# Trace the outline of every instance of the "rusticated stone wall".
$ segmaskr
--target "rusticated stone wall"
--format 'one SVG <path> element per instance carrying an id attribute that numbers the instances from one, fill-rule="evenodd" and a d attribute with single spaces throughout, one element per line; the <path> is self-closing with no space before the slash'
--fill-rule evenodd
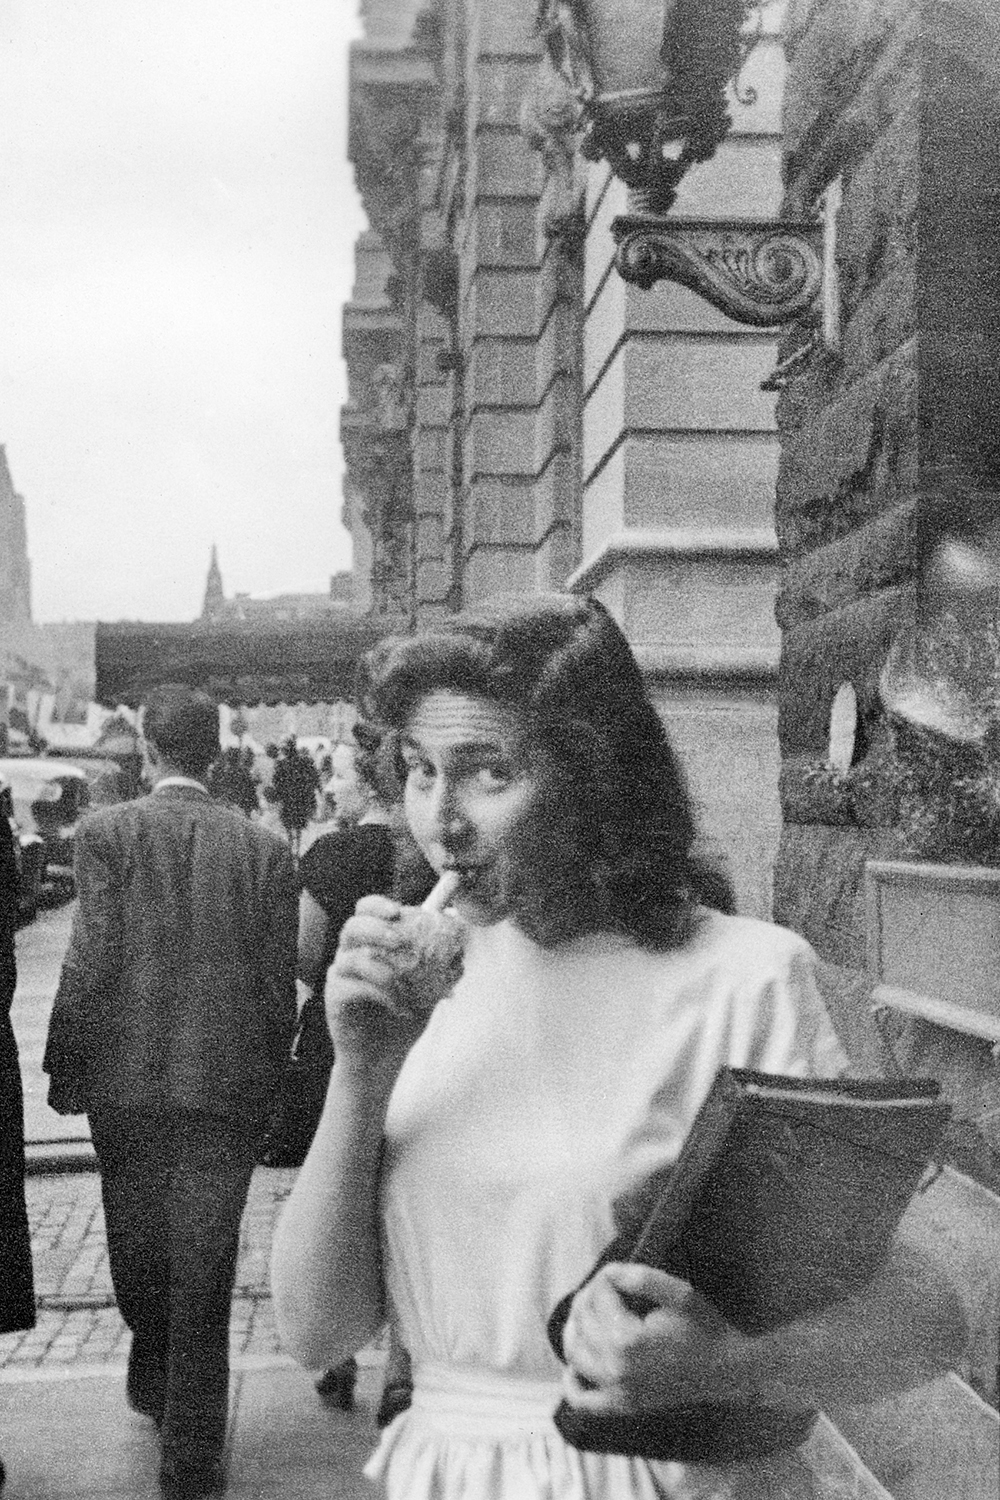
<path id="1" fill-rule="evenodd" d="M 840 683 L 852 683 L 860 710 L 855 759 L 862 760 L 881 729 L 877 680 L 902 614 L 913 612 L 918 565 L 919 438 L 917 298 L 921 76 L 918 3 L 896 0 L 879 6 L 846 4 L 843 0 L 791 0 L 786 23 L 787 76 L 784 111 L 786 210 L 807 210 L 838 177 L 843 191 L 837 222 L 837 256 L 842 316 L 840 351 L 816 350 L 783 392 L 776 408 L 781 442 L 775 516 L 784 567 L 776 614 L 783 633 L 779 703 L 783 828 L 776 871 L 775 916 L 804 933 L 830 963 L 858 972 L 865 968 L 864 867 L 866 859 L 898 852 L 890 811 L 881 802 L 832 808 L 817 771 L 827 759 L 831 706 Z M 867 1060 L 874 1060 L 873 1038 L 852 1004 L 841 1019 Z"/>
<path id="2" fill-rule="evenodd" d="M 874 1013 L 866 944 L 865 863 L 872 858 L 942 857 L 915 841 L 912 765 L 900 771 L 901 741 L 879 686 L 891 646 L 933 611 L 927 564 L 944 535 L 974 539 L 1000 510 L 1000 11 L 992 0 L 789 0 L 786 40 L 788 68 L 784 108 L 786 212 L 807 211 L 832 182 L 839 187 L 836 250 L 842 316 L 839 350 L 818 346 L 798 367 L 777 402 L 780 443 L 776 521 L 783 568 L 776 613 L 783 634 L 778 704 L 783 826 L 775 879 L 775 917 L 806 935 L 822 956 L 828 999 L 857 1066 L 933 1073 L 941 1079 L 957 1115 L 947 1149 L 953 1163 L 995 1189 L 1000 1181 L 1000 1070 L 987 1042 L 921 1019 Z M 850 765 L 829 764 L 834 695 L 846 683 L 857 696 L 857 722 Z"/>

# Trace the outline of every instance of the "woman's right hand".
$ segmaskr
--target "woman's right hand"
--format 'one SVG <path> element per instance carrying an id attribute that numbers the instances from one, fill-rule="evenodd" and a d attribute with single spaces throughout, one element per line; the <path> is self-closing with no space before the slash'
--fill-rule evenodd
<path id="1" fill-rule="evenodd" d="M 411 944 L 401 919 L 404 908 L 398 903 L 380 895 L 363 898 L 342 930 L 335 959 L 328 973 L 325 996 L 327 1019 L 337 1058 L 346 1064 L 395 1072 L 424 1028 L 439 995 L 431 997 L 413 980 Z"/>

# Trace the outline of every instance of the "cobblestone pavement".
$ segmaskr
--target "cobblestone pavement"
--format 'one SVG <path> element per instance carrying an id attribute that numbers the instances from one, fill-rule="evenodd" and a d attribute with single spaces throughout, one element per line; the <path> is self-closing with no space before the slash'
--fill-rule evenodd
<path id="1" fill-rule="evenodd" d="M 41 1367 L 125 1364 L 130 1336 L 117 1310 L 110 1280 L 99 1179 L 96 1171 L 28 1176 L 26 1187 L 34 1260 L 38 1314 L 36 1328 L 0 1338 L 0 1368 L 8 1379 Z M 277 1361 L 283 1358 L 273 1318 L 268 1276 L 270 1247 L 274 1223 L 294 1180 L 295 1171 L 260 1168 L 255 1172 L 243 1221 L 231 1320 L 231 1354 L 236 1367 Z"/>

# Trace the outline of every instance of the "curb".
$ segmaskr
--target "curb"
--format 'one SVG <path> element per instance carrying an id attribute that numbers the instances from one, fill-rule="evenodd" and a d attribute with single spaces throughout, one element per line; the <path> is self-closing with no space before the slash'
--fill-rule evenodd
<path id="1" fill-rule="evenodd" d="M 25 1176 L 53 1175 L 78 1172 L 91 1172 L 97 1170 L 97 1159 L 91 1142 L 88 1138 L 41 1141 L 25 1142 Z"/>

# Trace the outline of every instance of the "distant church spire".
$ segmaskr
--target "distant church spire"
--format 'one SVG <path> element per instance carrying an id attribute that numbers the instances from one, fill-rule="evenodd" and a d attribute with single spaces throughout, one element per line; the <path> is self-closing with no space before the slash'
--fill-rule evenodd
<path id="1" fill-rule="evenodd" d="M 221 572 L 219 566 L 216 544 L 212 544 L 210 562 L 207 576 L 205 592 L 201 618 L 206 620 L 216 618 L 221 612 L 225 602 Z"/>

